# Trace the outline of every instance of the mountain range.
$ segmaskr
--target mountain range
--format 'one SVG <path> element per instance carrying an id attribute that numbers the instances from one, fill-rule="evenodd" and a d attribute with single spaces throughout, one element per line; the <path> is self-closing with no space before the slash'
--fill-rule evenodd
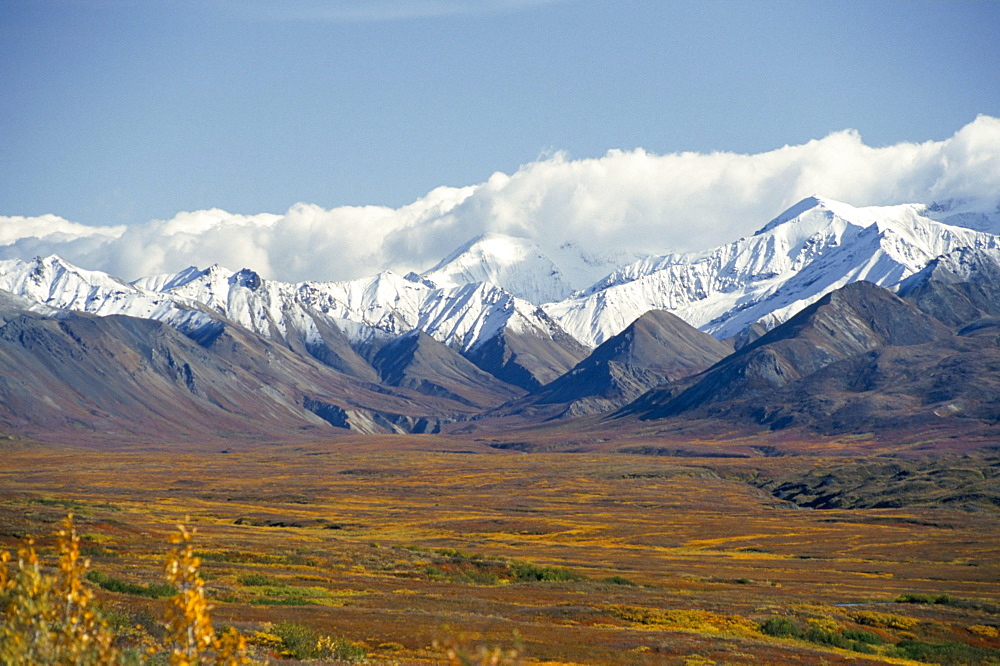
<path id="1" fill-rule="evenodd" d="M 349 429 L 360 432 L 416 432 L 497 427 L 603 414 L 606 424 L 624 420 L 718 424 L 745 430 L 799 428 L 827 433 L 951 426 L 990 433 L 1000 420 L 998 336 L 1000 328 L 1000 207 L 954 202 L 860 208 L 811 196 L 769 221 L 750 237 L 703 252 L 649 257 L 618 268 L 588 286 L 579 283 L 603 267 L 568 249 L 553 259 L 529 240 L 492 234 L 469 240 L 422 274 L 383 273 L 351 281 L 286 283 L 264 279 L 251 269 L 196 268 L 129 281 L 71 265 L 58 257 L 0 261 L 0 426 L 12 434 L 61 437 L 118 434 L 159 440 L 231 436 L 274 437 Z"/>

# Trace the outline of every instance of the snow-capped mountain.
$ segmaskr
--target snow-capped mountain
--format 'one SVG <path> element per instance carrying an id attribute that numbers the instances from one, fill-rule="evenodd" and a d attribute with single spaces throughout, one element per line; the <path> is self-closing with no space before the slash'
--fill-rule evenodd
<path id="1" fill-rule="evenodd" d="M 102 272 L 85 270 L 72 265 L 55 255 L 27 262 L 16 260 L 0 261 L 0 289 L 45 306 L 62 310 L 78 311 L 103 316 L 120 314 L 139 318 L 159 320 L 172 325 L 186 333 L 191 333 L 202 327 L 211 326 L 214 322 L 198 301 L 174 298 L 132 285 Z"/>
<path id="2" fill-rule="evenodd" d="M 262 336 L 284 342 L 289 347 L 327 360 L 336 355 L 335 367 L 347 371 L 353 363 L 343 360 L 344 336 L 360 349 L 373 342 L 384 342 L 418 329 L 463 353 L 471 353 L 499 336 L 533 341 L 544 346 L 561 347 L 576 345 L 541 309 L 491 284 L 480 282 L 440 288 L 418 278 L 407 279 L 387 271 L 368 278 L 341 282 L 309 282 L 294 284 L 265 280 L 249 269 L 234 271 L 215 265 L 203 270 L 191 267 L 176 274 L 152 276 L 128 284 L 103 273 L 79 269 L 54 256 L 29 262 L 13 260 L 0 263 L 0 288 L 43 305 L 104 316 L 120 314 L 166 322 L 195 337 L 207 335 L 202 329 L 218 328 L 220 316 Z M 567 358 L 554 363 L 529 385 L 553 378 L 583 357 L 575 351 Z"/>
<path id="3" fill-rule="evenodd" d="M 321 318 L 341 329 L 354 341 L 361 343 L 376 337 L 391 339 L 413 330 L 421 330 L 439 341 L 465 352 L 507 328 L 519 333 L 530 332 L 549 338 L 551 325 L 537 307 L 485 282 L 459 283 L 444 289 L 415 278 L 405 278 L 388 271 L 366 278 L 341 282 L 307 282 L 296 284 L 265 280 L 247 269 L 236 272 L 214 266 L 201 271 L 192 267 L 175 275 L 164 275 L 137 280 L 134 285 L 144 290 L 152 290 L 168 296 L 200 302 L 247 328 L 268 337 L 282 337 L 299 330 L 309 339 L 317 339 L 316 319 Z"/>
<path id="4" fill-rule="evenodd" d="M 561 300 L 568 297 L 576 290 L 563 275 L 562 271 L 533 241 L 499 234 L 487 234 L 476 238 L 459 248 L 430 270 L 422 274 L 422 278 L 439 287 L 453 287 L 475 283 L 488 283 L 499 287 L 519 298 L 537 304 Z"/>
<path id="5" fill-rule="evenodd" d="M 201 328 L 217 326 L 220 316 L 268 338 L 319 357 L 350 342 L 357 351 L 418 329 L 471 358 L 489 346 L 493 364 L 504 364 L 517 354 L 503 345 L 520 338 L 520 356 L 548 359 L 549 369 L 528 383 L 546 382 L 581 359 L 581 346 L 592 348 L 616 334 L 649 310 L 666 310 L 719 339 L 735 336 L 757 321 L 769 329 L 842 285 L 862 279 L 890 287 L 923 269 L 937 257 L 963 249 L 1000 255 L 1000 238 L 986 230 L 1000 230 L 1000 214 L 992 208 L 963 203 L 919 204 L 861 208 L 819 197 L 809 197 L 773 219 L 752 236 L 704 252 L 649 257 L 622 267 L 582 291 L 571 293 L 583 276 L 604 269 L 607 259 L 586 258 L 570 243 L 560 249 L 556 262 L 532 241 L 499 235 L 482 236 L 469 241 L 424 274 L 403 276 L 388 272 L 350 281 L 287 283 L 265 280 L 249 269 L 235 271 L 217 266 L 143 278 L 130 284 L 103 273 L 77 268 L 56 257 L 0 262 L 0 289 L 51 307 L 102 315 L 121 314 L 164 321 L 195 337 Z M 562 349 L 555 356 L 523 341 L 529 340 Z"/>
<path id="6" fill-rule="evenodd" d="M 480 235 L 461 246 L 432 268 L 419 277 L 439 287 L 453 287 L 461 285 L 482 282 L 496 286 L 519 298 L 537 305 L 562 300 L 587 287 L 617 268 L 637 258 L 624 252 L 607 251 L 599 256 L 585 251 L 574 242 L 568 241 L 545 249 L 533 240 L 495 233 Z"/>
<path id="7" fill-rule="evenodd" d="M 571 336 L 591 347 L 616 334 L 643 313 L 655 308 L 672 312 L 694 326 L 719 338 L 733 337 L 758 320 L 770 329 L 824 295 L 850 282 L 865 280 L 889 287 L 924 268 L 933 258 L 961 247 L 1000 252 L 1000 237 L 926 217 L 928 207 L 914 204 L 860 208 L 818 197 L 810 197 L 793 206 L 748 238 L 704 252 L 651 257 L 622 268 L 577 296 L 543 307 Z M 961 221 L 974 218 L 943 216 L 944 220 Z M 990 220 L 988 216 L 977 216 L 976 221 Z"/>
<path id="8" fill-rule="evenodd" d="M 925 217 L 951 225 L 968 228 L 993 234 L 1000 235 L 1000 202 L 989 202 L 966 200 L 949 200 L 941 202 L 935 202 L 921 207 L 921 214 Z"/>

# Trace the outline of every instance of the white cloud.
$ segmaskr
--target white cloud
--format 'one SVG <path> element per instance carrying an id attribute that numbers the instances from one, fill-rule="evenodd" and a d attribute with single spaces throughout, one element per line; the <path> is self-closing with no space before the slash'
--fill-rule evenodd
<path id="1" fill-rule="evenodd" d="M 92 237 L 98 239 L 105 239 L 119 237 L 125 230 L 125 226 L 100 227 L 88 226 L 66 220 L 58 216 L 49 214 L 36 217 L 10 216 L 0 216 L 0 246 L 9 246 L 23 239 L 29 239 L 48 240 L 56 242 L 79 238 Z"/>
<path id="2" fill-rule="evenodd" d="M 33 218 L 0 217 L 0 259 L 56 253 L 84 267 L 104 270 L 126 278 L 218 263 L 233 268 L 250 267 L 267 277 L 289 281 L 347 279 L 389 268 L 399 271 L 426 269 L 472 236 L 491 231 L 533 238 L 550 251 L 569 239 L 596 255 L 612 250 L 644 254 L 702 249 L 748 235 L 800 199 L 815 193 L 858 206 L 973 198 L 995 203 L 1000 197 L 1000 119 L 982 115 L 947 140 L 867 147 L 856 131 L 842 131 L 808 143 L 753 155 L 727 153 L 654 155 L 640 150 L 612 151 L 599 158 L 574 160 L 559 154 L 527 164 L 511 175 L 498 173 L 482 184 L 461 188 L 440 187 L 412 204 L 396 209 L 376 206 L 327 208 L 299 203 L 283 214 L 236 215 L 219 210 L 180 213 L 172 219 L 127 227 L 90 228 L 52 216 Z"/>

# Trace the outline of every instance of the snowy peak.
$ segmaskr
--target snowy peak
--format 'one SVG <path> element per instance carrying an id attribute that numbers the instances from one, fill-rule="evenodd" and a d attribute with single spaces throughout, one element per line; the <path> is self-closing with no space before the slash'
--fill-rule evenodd
<path id="1" fill-rule="evenodd" d="M 563 271 L 531 240 L 498 234 L 486 234 L 473 239 L 456 250 L 433 268 L 424 273 L 421 277 L 440 287 L 456 287 L 460 285 L 483 282 L 499 287 L 519 298 L 537 304 L 563 299 L 575 291 L 564 276 Z"/>
<path id="2" fill-rule="evenodd" d="M 1000 254 L 1000 237 L 974 229 L 1000 218 L 1000 212 L 966 203 L 858 207 L 813 195 L 788 208 L 751 236 L 702 252 L 649 257 L 620 267 L 581 292 L 577 281 L 607 267 L 607 257 L 586 256 L 571 242 L 543 247 L 540 241 L 497 234 L 484 235 L 468 241 L 423 275 L 386 273 L 342 282 L 283 283 L 264 279 L 248 267 L 236 272 L 217 265 L 144 278 L 129 284 L 100 272 L 82 270 L 56 257 L 23 261 L 0 261 L 0 288 L 47 306 L 101 315 L 122 314 L 168 322 L 188 333 L 209 325 L 220 326 L 220 315 L 249 330 L 322 359 L 347 357 L 346 344 L 358 350 L 374 341 L 380 344 L 417 329 L 499 373 L 517 353 L 522 360 L 549 359 L 546 377 L 521 384 L 548 382 L 581 359 L 581 349 L 593 348 L 616 335 L 649 310 L 663 310 L 720 339 L 736 336 L 752 325 L 769 330 L 835 289 L 863 279 L 888 288 L 925 268 L 934 258 L 964 249 Z"/>
<path id="3" fill-rule="evenodd" d="M 996 248 L 1000 242 L 997 236 L 943 223 L 924 216 L 925 206 L 910 204 L 859 208 L 820 197 L 809 197 L 781 214 L 752 236 L 703 252 L 652 257 L 620 269 L 578 296 L 544 306 L 545 310 L 579 341 L 593 347 L 621 331 L 632 320 L 651 308 L 672 312 L 699 329 L 721 338 L 733 337 L 759 320 L 769 328 L 781 323 L 823 295 L 852 281 L 867 280 L 882 286 L 892 286 L 926 266 L 933 258 L 961 247 Z"/>
<path id="4" fill-rule="evenodd" d="M 205 275 L 206 271 L 194 266 L 190 266 L 175 274 L 173 273 L 143 277 L 132 282 L 132 285 L 142 289 L 146 289 L 152 291 L 168 291 L 182 286 Z"/>
<path id="5" fill-rule="evenodd" d="M 32 261 L 9 260 L 0 262 L 0 288 L 42 304 L 57 308 L 90 311 L 95 312 L 104 306 L 108 300 L 120 301 L 129 296 L 140 294 L 139 290 L 124 282 L 101 272 L 81 269 L 52 254 L 46 258 L 37 257 Z"/>
<path id="6" fill-rule="evenodd" d="M 760 229 L 753 235 L 759 235 L 767 233 L 780 226 L 792 221 L 796 220 L 807 213 L 811 213 L 823 215 L 832 216 L 833 212 L 827 204 L 827 200 L 821 197 L 815 195 L 806 198 L 800 201 L 789 208 L 773 219 Z"/>
<path id="7" fill-rule="evenodd" d="M 123 315 L 166 322 L 189 334 L 193 334 L 216 324 L 204 311 L 198 303 L 169 297 L 136 285 L 132 285 L 101 272 L 81 269 L 56 256 L 26 262 L 14 260 L 0 262 L 0 288 L 44 306 L 64 310 L 84 312 L 100 316 Z"/>

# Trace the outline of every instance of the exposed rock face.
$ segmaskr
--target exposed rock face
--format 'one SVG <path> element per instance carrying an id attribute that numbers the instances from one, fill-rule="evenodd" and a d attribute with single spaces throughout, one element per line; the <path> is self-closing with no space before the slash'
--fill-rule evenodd
<path id="1" fill-rule="evenodd" d="M 643 419 L 660 419 L 677 415 L 722 417 L 782 427 L 825 418 L 844 408 L 847 401 L 835 396 L 846 393 L 859 394 L 882 387 L 881 397 L 870 395 L 868 405 L 875 409 L 895 375 L 898 381 L 911 380 L 915 368 L 934 362 L 941 354 L 929 350 L 945 349 L 954 336 L 946 326 L 884 289 L 859 281 L 833 292 L 777 328 L 686 383 L 675 384 L 649 392 L 619 413 L 640 415 Z M 885 362 L 891 358 L 919 358 L 909 370 Z"/>
<path id="2" fill-rule="evenodd" d="M 1000 254 L 969 248 L 964 248 L 933 260 L 925 269 L 905 280 L 899 286 L 898 295 L 949 326 L 957 328 L 981 318 L 1000 316 Z"/>
<path id="3" fill-rule="evenodd" d="M 373 359 L 373 365 L 378 370 L 382 382 L 388 385 L 409 388 L 422 393 L 448 398 L 478 408 L 491 407 L 521 395 L 522 391 L 497 379 L 476 366 L 452 349 L 437 341 L 421 331 L 414 331 L 391 342 L 380 349 Z"/>
<path id="4" fill-rule="evenodd" d="M 690 326 L 674 315 L 663 311 L 650 311 L 640 317 L 622 332 L 603 343 L 589 356 L 567 373 L 521 400 L 505 407 L 508 412 L 530 409 L 548 411 L 555 406 L 559 415 L 569 415 L 604 412 L 625 404 L 651 388 L 666 382 L 675 381 L 704 370 L 732 352 L 731 347 Z"/>
<path id="5" fill-rule="evenodd" d="M 219 318 L 210 337 L 197 341 L 162 322 L 118 315 L 103 317 L 54 310 L 44 314 L 24 310 L 25 301 L 0 293 L 0 427 L 11 432 L 49 437 L 141 437 L 151 441 L 206 440 L 217 437 L 282 438 L 334 427 L 366 432 L 431 431 L 443 420 L 473 414 L 477 409 L 463 401 L 415 393 L 403 387 L 391 390 L 361 381 L 287 348 L 280 340 L 269 340 Z"/>
<path id="6" fill-rule="evenodd" d="M 551 337 L 539 335 L 533 331 L 515 332 L 507 328 L 464 354 L 473 363 L 502 381 L 529 391 L 537 389 L 561 376 L 589 354 L 589 350 L 554 326 Z"/>

